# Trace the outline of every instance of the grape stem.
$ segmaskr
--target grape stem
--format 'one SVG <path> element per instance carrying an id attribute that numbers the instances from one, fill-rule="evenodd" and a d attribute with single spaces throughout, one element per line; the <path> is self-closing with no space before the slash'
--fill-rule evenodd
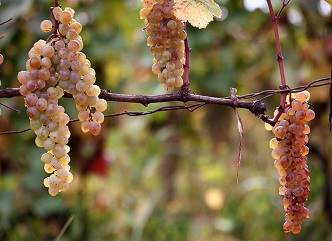
<path id="1" fill-rule="evenodd" d="M 272 22 L 276 44 L 277 59 L 279 67 L 280 72 L 281 82 L 280 89 L 282 90 L 288 88 L 286 81 L 284 66 L 284 60 L 282 52 L 279 34 L 278 25 L 278 21 L 280 18 L 280 16 L 285 7 L 289 4 L 290 0 L 283 0 L 283 4 L 281 8 L 278 13 L 279 14 L 275 14 L 271 1 L 272 0 L 267 0 L 267 2 Z M 273 127 L 277 121 L 283 112 L 284 112 L 286 104 L 287 93 L 282 93 L 281 96 L 280 106 L 277 108 L 278 112 L 274 119 L 269 122 Z"/>
<path id="2" fill-rule="evenodd" d="M 190 61 L 190 57 L 191 49 L 189 46 L 188 38 L 187 37 L 184 41 L 185 47 L 185 57 L 184 72 L 184 76 L 183 80 L 184 80 L 183 86 L 182 86 L 180 91 L 182 96 L 187 96 L 185 95 L 189 94 L 189 84 L 190 86 L 189 77 Z M 186 32 L 186 28 L 185 26 L 185 30 Z"/>
<path id="3" fill-rule="evenodd" d="M 54 7 L 50 7 L 50 12 L 53 19 L 54 25 L 53 34 L 51 34 L 48 38 L 46 42 L 48 42 L 54 38 L 61 38 L 61 35 L 58 34 L 59 24 L 59 23 L 55 18 L 53 13 L 53 9 L 60 6 L 58 2 L 58 0 L 54 0 Z"/>

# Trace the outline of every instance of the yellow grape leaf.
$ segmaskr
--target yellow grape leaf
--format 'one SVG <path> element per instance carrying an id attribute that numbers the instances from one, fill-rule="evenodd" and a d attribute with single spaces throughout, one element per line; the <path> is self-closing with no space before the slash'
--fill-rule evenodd
<path id="1" fill-rule="evenodd" d="M 209 22 L 213 21 L 213 16 L 221 18 L 222 12 L 218 4 L 215 3 L 214 0 L 174 0 L 174 13 L 177 19 L 183 21 L 187 21 L 193 26 L 199 28 L 206 28 Z"/>
<path id="2" fill-rule="evenodd" d="M 331 5 L 332 5 L 332 0 L 324 0 Z"/>

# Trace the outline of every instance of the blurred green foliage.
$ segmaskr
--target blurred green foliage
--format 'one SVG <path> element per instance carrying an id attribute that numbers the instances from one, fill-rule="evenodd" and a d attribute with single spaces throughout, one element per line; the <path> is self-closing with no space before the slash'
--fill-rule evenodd
<path id="1" fill-rule="evenodd" d="M 237 184 L 237 161 L 239 137 L 235 115 L 230 108 L 217 106 L 206 106 L 192 113 L 182 111 L 157 113 L 149 116 L 107 118 L 101 137 L 96 138 L 81 133 L 78 123 L 69 124 L 72 134 L 70 143 L 74 181 L 68 191 L 56 197 L 50 197 L 43 185 L 44 172 L 40 158 L 43 151 L 34 145 L 34 134 L 30 131 L 21 134 L 0 136 L 0 240 L 16 241 L 23 240 L 55 240 L 70 217 L 75 217 L 61 238 L 62 241 L 73 240 L 161 241 L 166 240 L 180 241 L 223 240 L 227 241 L 248 240 L 290 241 L 301 240 L 332 241 L 331 166 L 332 147 L 328 119 L 328 87 L 313 88 L 311 98 L 317 117 L 311 124 L 309 164 L 311 172 L 311 194 L 307 204 L 311 212 L 311 217 L 303 223 L 302 231 L 299 235 L 285 234 L 282 229 L 284 212 L 282 206 L 282 198 L 278 193 L 278 174 L 274 167 L 268 143 L 272 135 L 265 130 L 261 121 L 245 110 L 239 110 L 244 125 L 243 156 Z M 270 17 L 266 11 L 259 9 L 247 11 L 242 0 L 219 0 L 225 17 L 221 20 L 210 23 L 207 29 L 200 30 L 187 26 L 191 51 L 190 88 L 196 93 L 214 96 L 228 96 L 230 87 L 238 88 L 238 95 L 269 89 L 277 89 L 280 82 L 275 50 L 275 44 Z M 116 93 L 145 94 L 164 94 L 163 88 L 151 72 L 152 57 L 145 42 L 144 23 L 137 15 L 142 3 L 138 0 L 109 1 L 105 0 L 69 0 L 59 2 L 64 7 L 69 6 L 75 9 L 77 18 L 83 25 L 84 51 L 97 72 L 97 81 L 100 86 Z M 323 16 L 318 10 L 319 0 L 292 1 L 282 15 L 280 22 L 280 35 L 284 54 L 287 80 L 292 87 L 309 83 L 310 81 L 330 75 L 332 52 L 331 14 Z M 16 77 L 18 71 L 24 69 L 28 51 L 36 40 L 48 37 L 38 29 L 42 19 L 50 19 L 49 8 L 54 3 L 49 0 L 1 0 L 0 21 L 13 17 L 12 22 L 0 27 L 1 32 L 8 36 L 0 41 L 0 52 L 6 57 L 1 69 L 2 88 L 19 86 Z M 22 98 L 1 99 L 1 102 L 20 110 L 21 115 L 1 107 L 0 131 L 25 129 L 29 126 Z M 114 113 L 126 110 L 144 110 L 157 108 L 162 104 L 155 104 L 146 108 L 136 104 L 110 103 L 107 113 Z M 272 117 L 274 108 L 278 105 L 279 95 L 265 99 L 269 109 L 268 114 Z M 62 102 L 72 119 L 77 117 L 72 100 L 67 99 Z M 107 175 L 102 172 L 96 163 L 109 163 Z M 274 1 L 278 10 L 282 1 Z"/>

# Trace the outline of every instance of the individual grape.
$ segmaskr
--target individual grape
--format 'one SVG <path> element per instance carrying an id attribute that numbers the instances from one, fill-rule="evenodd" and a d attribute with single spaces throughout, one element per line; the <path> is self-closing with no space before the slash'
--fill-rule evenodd
<path id="1" fill-rule="evenodd" d="M 50 177 L 46 177 L 44 180 L 44 186 L 46 187 L 50 187 L 50 180 L 49 182 Z"/>
<path id="2" fill-rule="evenodd" d="M 57 187 L 60 183 L 60 179 L 54 174 L 52 174 L 49 178 L 48 180 L 51 187 Z"/>
<path id="3" fill-rule="evenodd" d="M 66 153 L 66 151 L 64 145 L 59 144 L 55 144 L 54 148 L 52 150 L 54 157 L 59 159 L 59 158 L 63 157 Z"/>
<path id="4" fill-rule="evenodd" d="M 42 53 L 42 55 L 45 57 L 50 58 L 54 55 L 55 51 L 53 47 L 48 45 L 47 45 L 43 48 Z"/>
<path id="5" fill-rule="evenodd" d="M 25 98 L 25 102 L 26 106 L 35 106 L 38 100 L 38 96 L 37 95 L 33 93 L 29 93 Z"/>
<path id="6" fill-rule="evenodd" d="M 274 133 L 277 139 L 284 139 L 286 135 L 286 131 L 285 127 L 281 126 L 279 126 L 274 129 Z"/>
<path id="7" fill-rule="evenodd" d="M 63 10 L 62 11 L 61 7 L 54 7 L 52 10 L 54 18 L 59 21 L 60 19 L 60 14 L 61 14 Z"/>
<path id="8" fill-rule="evenodd" d="M 107 108 L 107 102 L 103 99 L 99 99 L 96 104 L 95 106 L 96 110 L 96 111 L 100 112 L 104 112 Z"/>
<path id="9" fill-rule="evenodd" d="M 310 121 L 314 119 L 315 117 L 315 112 L 314 111 L 309 109 L 309 111 L 308 109 L 305 113 L 305 121 Z"/>
<path id="10" fill-rule="evenodd" d="M 63 166 L 68 164 L 70 161 L 70 156 L 67 154 L 64 155 L 64 156 L 60 158 L 61 161 Z"/>
<path id="11" fill-rule="evenodd" d="M 69 24 L 72 20 L 73 19 L 72 16 L 71 12 L 67 10 L 65 10 L 61 12 L 60 15 L 59 19 L 62 24 Z"/>
<path id="12" fill-rule="evenodd" d="M 41 161 L 46 164 L 49 164 L 51 161 L 53 157 L 53 155 L 49 152 L 45 153 L 41 156 Z"/>
<path id="13" fill-rule="evenodd" d="M 48 189 L 49 194 L 52 196 L 56 196 L 59 192 L 59 188 L 57 187 L 50 186 Z"/>
<path id="14" fill-rule="evenodd" d="M 101 124 L 102 123 L 104 122 L 104 117 L 103 113 L 96 111 L 96 112 L 92 114 L 92 120 Z"/>
<path id="15" fill-rule="evenodd" d="M 81 128 L 82 132 L 84 132 L 85 133 L 90 131 L 90 122 L 88 121 L 83 121 L 81 124 Z"/>
<path id="16" fill-rule="evenodd" d="M 49 162 L 49 164 L 45 164 L 44 167 L 45 172 L 48 173 L 52 173 L 56 170 L 55 169 Z"/>
<path id="17" fill-rule="evenodd" d="M 96 121 L 92 121 L 91 123 L 90 121 L 89 128 L 90 133 L 94 135 L 95 136 L 99 135 L 101 131 L 101 127 L 100 123 Z"/>
<path id="18" fill-rule="evenodd" d="M 49 32 L 51 31 L 53 26 L 51 21 L 49 20 L 43 20 L 40 25 L 41 30 L 44 32 Z"/>
<path id="19" fill-rule="evenodd" d="M 50 165 L 56 170 L 60 169 L 62 165 L 62 163 L 60 159 L 55 157 L 55 155 L 51 160 Z"/>
<path id="20" fill-rule="evenodd" d="M 279 194 L 284 195 L 283 203 L 286 213 L 283 228 L 285 232 L 292 232 L 297 235 L 301 230 L 301 224 L 303 220 L 309 217 L 310 213 L 308 209 L 304 207 L 304 202 L 308 199 L 310 180 L 308 166 L 306 165 L 307 161 L 306 155 L 309 153 L 309 149 L 306 145 L 308 142 L 308 135 L 310 132 L 310 127 L 304 123 L 313 119 L 315 115 L 314 111 L 312 111 L 306 101 L 308 101 L 310 96 L 309 91 L 304 91 L 292 95 L 292 99 L 287 102 L 286 110 L 273 128 L 267 128 L 272 130 L 275 136 L 270 142 L 270 148 L 272 148 L 272 156 L 275 160 L 274 164 L 277 169 L 280 176 L 279 181 L 282 186 L 279 189 Z"/>
<path id="21" fill-rule="evenodd" d="M 73 180 L 73 176 L 71 172 L 68 172 L 68 174 L 64 181 L 68 183 L 71 183 Z"/>
<path id="22" fill-rule="evenodd" d="M 56 171 L 55 174 L 61 181 L 64 181 L 67 177 L 69 172 L 66 168 L 62 167 Z"/>
<path id="23" fill-rule="evenodd" d="M 69 187 L 69 183 L 65 182 L 61 182 L 59 185 L 59 191 L 67 191 Z"/>

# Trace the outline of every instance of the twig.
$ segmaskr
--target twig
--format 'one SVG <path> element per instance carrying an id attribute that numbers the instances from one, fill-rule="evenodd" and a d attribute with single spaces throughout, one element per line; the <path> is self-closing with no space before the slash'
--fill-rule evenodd
<path id="1" fill-rule="evenodd" d="M 67 221 L 57 236 L 55 240 L 56 241 L 60 241 L 61 238 L 66 230 L 69 226 L 70 224 L 73 220 L 75 216 L 73 213 L 68 219 Z"/>
<path id="2" fill-rule="evenodd" d="M 265 90 L 257 93 L 253 93 L 244 95 L 237 96 L 239 100 L 240 99 L 249 99 L 262 95 L 267 95 L 258 100 L 260 100 L 272 96 L 276 94 L 283 93 L 294 93 L 302 91 L 312 87 L 319 87 L 327 85 L 331 85 L 331 77 L 325 77 L 327 78 L 323 78 L 311 81 L 309 84 L 288 89 L 284 90 Z M 316 84 L 317 83 L 322 82 L 325 81 L 330 81 L 326 83 Z"/>
<path id="3" fill-rule="evenodd" d="M 20 113 L 20 111 L 11 107 L 6 105 L 7 104 L 0 103 L 0 105 L 1 105 L 13 111 L 18 113 L 19 115 Z"/>
<path id="4" fill-rule="evenodd" d="M 280 72 L 281 82 L 280 89 L 282 90 L 288 88 L 286 81 L 285 73 L 284 68 L 283 57 L 282 53 L 280 40 L 278 26 L 278 21 L 280 17 L 280 15 L 283 10 L 288 4 L 291 0 L 283 0 L 283 4 L 282 7 L 277 15 L 276 16 L 272 5 L 271 0 L 267 0 L 267 2 L 272 22 L 273 26 L 274 34 L 276 42 L 276 46 L 277 58 L 278 63 Z M 278 108 L 278 112 L 277 114 L 272 121 L 275 124 L 278 119 L 285 109 L 287 93 L 282 93 L 281 96 L 280 106 Z"/>
<path id="5" fill-rule="evenodd" d="M 283 0 L 283 4 L 281 8 L 276 16 L 276 17 L 279 21 L 280 17 L 280 16 L 285 7 L 289 4 L 291 0 Z"/>
<path id="6" fill-rule="evenodd" d="M 242 156 L 242 150 L 243 132 L 243 123 L 239 113 L 237 109 L 238 108 L 233 108 L 237 119 L 238 125 L 238 129 L 240 137 L 239 141 L 238 152 L 237 169 L 237 184 L 239 179 L 239 174 L 241 162 Z M 231 96 L 232 101 L 237 102 L 238 100 L 237 96 L 236 98 L 236 94 L 237 90 L 234 88 L 230 88 Z"/>
<path id="7" fill-rule="evenodd" d="M 32 129 L 28 128 L 23 130 L 17 131 L 6 131 L 0 132 L 0 135 L 17 134 L 18 134 L 26 132 Z"/>
<path id="8" fill-rule="evenodd" d="M 0 22 L 0 26 L 1 26 L 7 23 L 13 19 L 11 18 L 7 20 L 1 23 Z"/>

